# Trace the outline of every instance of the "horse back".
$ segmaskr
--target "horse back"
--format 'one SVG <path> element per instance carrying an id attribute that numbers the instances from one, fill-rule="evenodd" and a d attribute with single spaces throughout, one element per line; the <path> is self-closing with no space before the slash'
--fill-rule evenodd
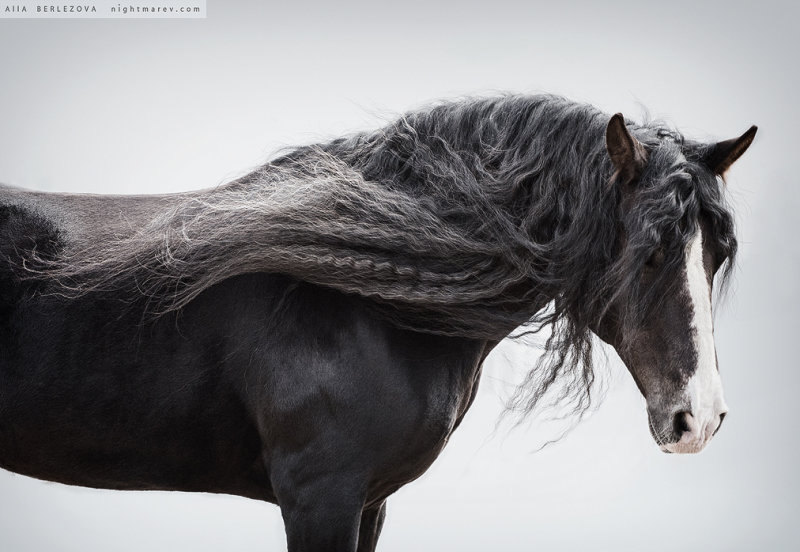
<path id="1" fill-rule="evenodd" d="M 142 229 L 156 217 L 188 199 L 206 193 L 201 191 L 170 194 L 130 195 L 78 194 L 34 191 L 0 184 L 0 214 L 7 213 L 1 220 L 12 223 L 8 230 L 22 234 L 35 228 L 47 227 L 58 235 L 63 247 L 98 246 L 109 240 L 115 240 Z"/>

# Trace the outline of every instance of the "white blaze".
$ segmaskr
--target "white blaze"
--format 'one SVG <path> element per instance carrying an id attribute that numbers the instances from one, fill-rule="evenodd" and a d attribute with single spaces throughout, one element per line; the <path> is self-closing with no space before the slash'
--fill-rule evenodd
<path id="1" fill-rule="evenodd" d="M 691 301 L 693 313 L 692 325 L 693 339 L 697 361 L 695 371 L 687 384 L 685 392 L 691 406 L 690 431 L 684 433 L 680 441 L 665 447 L 674 452 L 696 452 L 703 448 L 720 423 L 720 414 L 728 411 L 723 397 L 721 381 L 717 368 L 713 334 L 713 325 L 711 305 L 711 291 L 703 260 L 703 243 L 702 230 L 698 231 L 688 245 L 686 258 L 687 290 Z"/>

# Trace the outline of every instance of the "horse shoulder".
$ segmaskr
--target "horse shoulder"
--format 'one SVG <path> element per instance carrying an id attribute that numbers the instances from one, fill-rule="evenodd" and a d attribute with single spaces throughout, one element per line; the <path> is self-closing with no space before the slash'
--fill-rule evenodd
<path id="1" fill-rule="evenodd" d="M 480 342 L 399 330 L 376 317 L 358 301 L 333 291 L 307 286 L 290 313 L 284 314 L 278 338 L 272 347 L 288 352 L 279 359 L 272 355 L 261 370 L 265 378 L 259 388 L 266 390 L 268 399 L 262 411 L 265 459 L 279 479 L 294 478 L 299 470 L 307 479 L 336 469 L 360 472 L 376 496 L 385 496 L 422 474 L 438 456 L 474 397 L 484 345 Z"/>

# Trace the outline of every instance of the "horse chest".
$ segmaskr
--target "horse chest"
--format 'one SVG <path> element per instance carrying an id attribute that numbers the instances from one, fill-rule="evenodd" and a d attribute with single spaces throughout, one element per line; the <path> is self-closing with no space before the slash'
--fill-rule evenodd
<path id="1" fill-rule="evenodd" d="M 424 402 L 424 414 L 420 422 L 410 429 L 410 435 L 405 442 L 409 453 L 404 457 L 397 457 L 396 473 L 387 473 L 387 480 L 393 484 L 386 496 L 399 487 L 416 479 L 426 471 L 440 454 L 459 425 L 475 397 L 481 371 L 481 362 L 476 362 L 470 366 L 458 365 L 442 366 L 439 380 L 429 386 Z"/>

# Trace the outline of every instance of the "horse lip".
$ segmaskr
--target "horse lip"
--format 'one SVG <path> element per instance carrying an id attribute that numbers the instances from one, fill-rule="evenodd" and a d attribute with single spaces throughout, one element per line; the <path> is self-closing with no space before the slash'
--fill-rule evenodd
<path id="1" fill-rule="evenodd" d="M 709 439 L 701 442 L 694 441 L 690 442 L 682 442 L 680 441 L 663 445 L 660 447 L 663 452 L 671 454 L 695 454 L 704 450 L 709 441 Z"/>

